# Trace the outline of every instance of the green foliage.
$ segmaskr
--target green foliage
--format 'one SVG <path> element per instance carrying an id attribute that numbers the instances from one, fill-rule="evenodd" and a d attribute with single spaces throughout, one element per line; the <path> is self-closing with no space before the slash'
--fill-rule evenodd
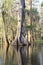
<path id="1" fill-rule="evenodd" d="M 30 29 L 32 29 L 36 26 L 34 25 L 29 25 L 25 27 L 29 30 Z"/>
<path id="2" fill-rule="evenodd" d="M 41 6 L 43 6 L 43 2 L 42 1 Z"/>
<path id="3" fill-rule="evenodd" d="M 13 35 L 15 37 L 17 30 L 17 25 L 18 21 L 16 17 L 16 20 L 14 15 L 13 17 L 13 14 L 16 14 L 15 10 L 12 15 L 11 9 L 12 11 L 12 8 L 13 0 L 5 0 L 4 4 L 5 5 L 1 8 L 4 9 L 3 16 L 3 20 L 5 28 L 5 31 L 8 37 L 8 39 L 11 38 L 13 38 Z M 15 16 L 17 17 L 17 15 Z"/>
<path id="4" fill-rule="evenodd" d="M 36 8 L 32 8 L 30 11 L 33 13 L 31 14 L 38 15 L 38 12 Z"/>
<path id="5" fill-rule="evenodd" d="M 30 12 L 31 12 L 32 20 L 35 21 L 39 21 L 40 17 L 38 12 L 36 8 L 32 8 Z"/>
<path id="6" fill-rule="evenodd" d="M 27 14 L 28 16 L 30 12 L 28 9 L 27 9 L 25 9 L 25 11 Z"/>
<path id="7" fill-rule="evenodd" d="M 3 29 L 1 27 L 0 32 L 3 32 Z"/>
<path id="8" fill-rule="evenodd" d="M 41 43 L 43 43 L 43 40 L 41 39 L 37 39 L 36 42 L 40 44 Z"/>

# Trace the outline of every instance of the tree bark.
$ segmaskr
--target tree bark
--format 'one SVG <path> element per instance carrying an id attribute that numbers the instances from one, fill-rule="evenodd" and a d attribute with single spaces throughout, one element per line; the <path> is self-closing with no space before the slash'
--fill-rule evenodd
<path id="1" fill-rule="evenodd" d="M 22 11 L 21 14 L 22 15 L 21 20 L 21 26 L 20 39 L 20 43 L 22 44 L 26 44 L 24 43 L 23 43 L 21 37 L 22 39 L 22 35 L 23 37 L 25 33 L 24 27 L 25 29 L 25 0 L 21 0 Z M 24 46 L 20 48 L 20 52 L 22 65 L 27 65 L 27 58 L 26 54 L 27 48 Z"/>

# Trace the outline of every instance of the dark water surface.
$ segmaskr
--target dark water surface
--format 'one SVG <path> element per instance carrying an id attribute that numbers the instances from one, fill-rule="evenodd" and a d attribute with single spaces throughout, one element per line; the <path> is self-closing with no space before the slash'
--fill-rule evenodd
<path id="1" fill-rule="evenodd" d="M 16 49 L 11 46 L 9 48 L 8 54 L 6 56 L 5 49 L 4 48 L 0 48 L 0 65 L 20 65 L 19 63 L 21 62 L 21 59 L 19 59 L 20 58 L 20 55 L 19 55 L 20 54 L 19 51 L 17 55 Z M 43 47 L 40 48 L 39 46 L 38 48 L 33 50 L 32 54 L 31 54 L 31 57 L 28 59 L 28 63 L 26 65 L 43 65 Z M 18 60 L 19 60 L 19 63 L 18 63 Z M 26 63 L 26 62 L 25 62 Z M 22 65 L 22 64 L 21 65 Z"/>

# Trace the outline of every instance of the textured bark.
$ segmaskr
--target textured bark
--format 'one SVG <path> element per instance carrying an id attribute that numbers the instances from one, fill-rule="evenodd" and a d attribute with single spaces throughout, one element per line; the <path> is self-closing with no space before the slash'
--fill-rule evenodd
<path id="1" fill-rule="evenodd" d="M 22 15 L 21 20 L 21 29 L 20 38 L 21 43 L 22 41 L 21 40 L 23 33 L 24 24 L 25 20 L 25 0 L 21 0 L 22 11 L 21 14 Z"/>
<path id="2" fill-rule="evenodd" d="M 25 29 L 24 31 L 25 25 L 25 0 L 21 0 L 22 11 L 21 14 L 22 14 L 21 21 L 21 27 L 20 40 L 21 44 L 22 44 L 26 45 L 24 44 L 26 43 L 22 42 L 22 36 L 26 35 L 25 34 Z M 20 52 L 22 65 L 27 65 L 27 60 L 26 51 L 26 47 L 24 46 L 20 48 Z"/>

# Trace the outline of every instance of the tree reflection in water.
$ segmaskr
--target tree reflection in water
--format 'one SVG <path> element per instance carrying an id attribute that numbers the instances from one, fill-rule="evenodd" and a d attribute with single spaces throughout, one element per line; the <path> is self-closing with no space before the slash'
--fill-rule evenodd
<path id="1" fill-rule="evenodd" d="M 26 47 L 22 47 L 17 53 L 17 51 L 14 47 L 10 46 L 8 52 L 6 56 L 5 53 L 5 49 L 3 48 L 2 50 L 0 47 L 0 65 L 21 65 L 25 64 L 23 65 L 43 65 L 43 52 L 42 48 L 39 52 L 39 49 L 35 50 L 34 51 L 31 56 L 31 57 L 28 61 L 31 60 L 31 64 L 28 63 L 28 64 L 27 63 L 27 59 L 26 52 L 23 51 L 26 51 L 27 48 Z M 21 62 L 22 64 L 19 64 L 20 62 L 21 59 Z M 18 55 L 20 54 L 21 56 Z M 19 57 L 21 58 L 20 60 Z M 5 59 L 4 60 L 4 58 L 5 58 Z M 18 62 L 19 60 L 19 63 Z M 4 62 L 5 62 L 5 63 L 4 64 Z"/>
<path id="2" fill-rule="evenodd" d="M 26 53 L 27 49 L 26 47 L 22 47 L 20 50 L 21 57 L 22 63 L 22 65 L 27 65 L 27 57 Z"/>
<path id="3" fill-rule="evenodd" d="M 6 56 L 5 61 L 5 65 L 18 65 L 16 54 L 16 52 L 12 46 L 11 47 L 10 45 L 9 50 Z"/>

